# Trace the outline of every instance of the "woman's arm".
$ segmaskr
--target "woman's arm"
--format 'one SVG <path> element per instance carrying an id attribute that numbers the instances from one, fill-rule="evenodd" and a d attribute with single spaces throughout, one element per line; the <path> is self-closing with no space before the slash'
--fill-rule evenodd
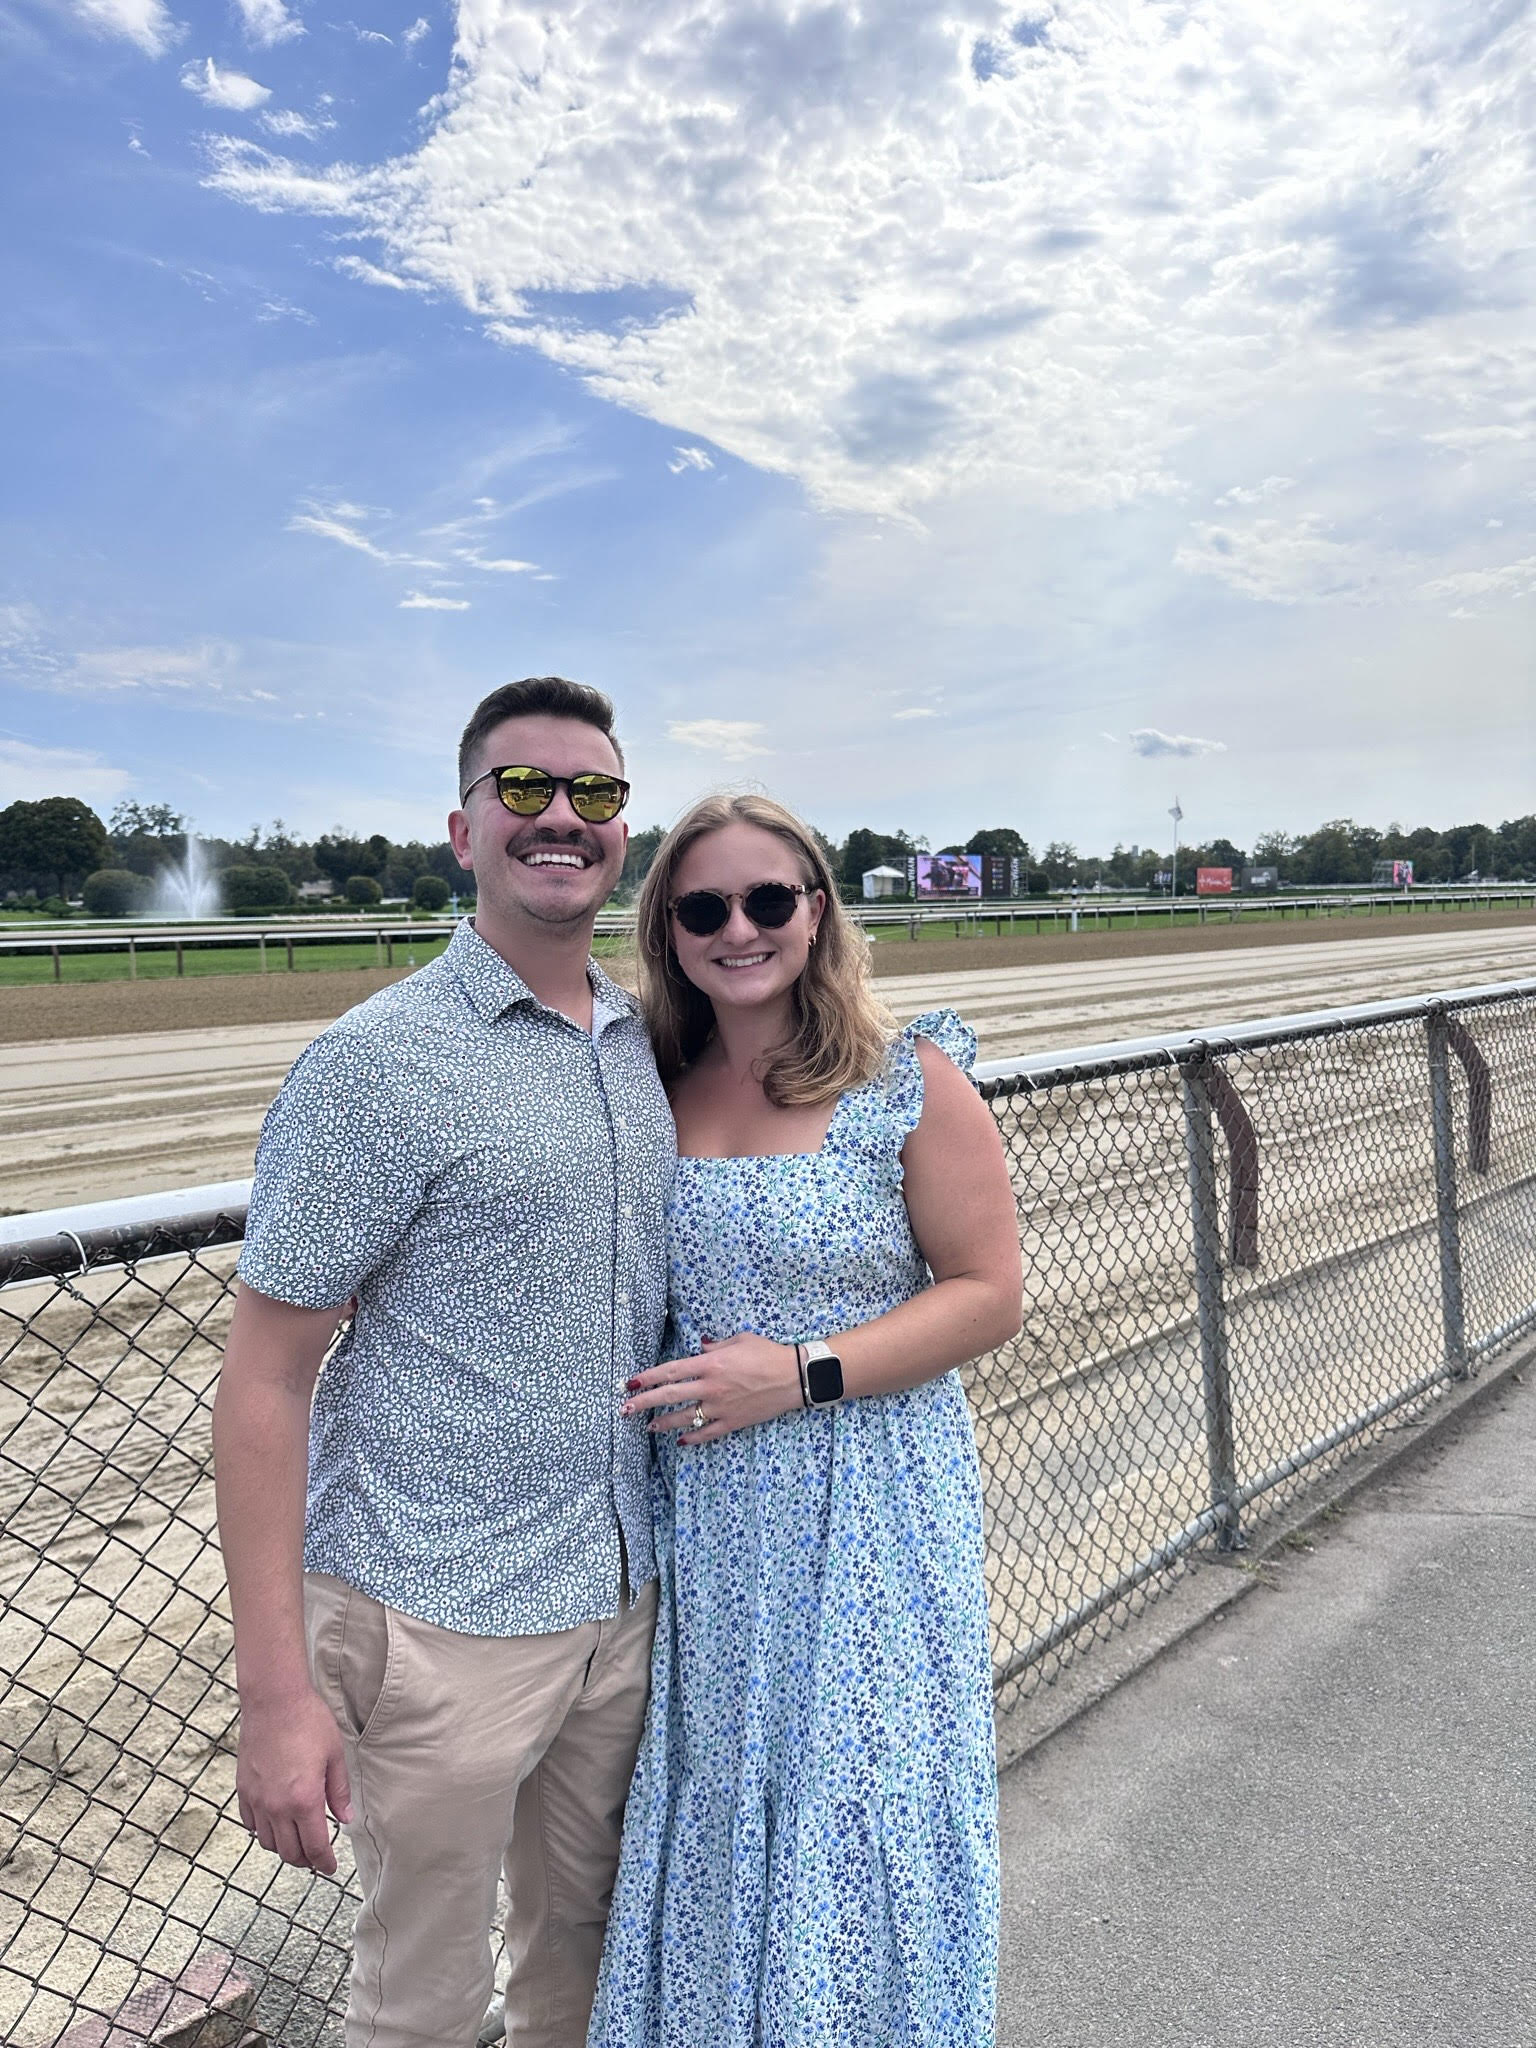
<path id="1" fill-rule="evenodd" d="M 916 1386 L 1016 1335 L 1022 1320 L 1022 1267 L 1013 1192 L 996 1121 L 967 1078 L 933 1044 L 917 1040 L 924 1081 L 923 1115 L 903 1146 L 904 1192 L 914 1236 L 934 1276 L 934 1285 L 876 1319 L 826 1340 L 842 1361 L 845 1397 L 886 1393 Z M 794 1348 L 742 1333 L 706 1347 L 701 1356 L 670 1361 L 632 1380 L 625 1414 L 655 1409 L 683 1410 L 655 1416 L 652 1428 L 683 1431 L 682 1443 L 700 1443 L 801 1407 L 801 1394 Z M 699 1404 L 711 1420 L 704 1429 L 691 1428 L 691 1412 Z"/>

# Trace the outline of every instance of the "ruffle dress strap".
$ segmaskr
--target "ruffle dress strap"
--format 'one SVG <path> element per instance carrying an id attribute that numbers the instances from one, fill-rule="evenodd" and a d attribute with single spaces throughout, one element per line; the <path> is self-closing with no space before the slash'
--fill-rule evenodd
<path id="1" fill-rule="evenodd" d="M 887 1105 L 903 1141 L 920 1121 L 924 1100 L 923 1074 L 916 1048 L 917 1038 L 929 1039 L 963 1072 L 969 1074 L 977 1059 L 978 1037 L 954 1009 L 940 1009 L 922 1013 L 903 1028 L 892 1042 L 888 1055 L 886 1091 Z"/>

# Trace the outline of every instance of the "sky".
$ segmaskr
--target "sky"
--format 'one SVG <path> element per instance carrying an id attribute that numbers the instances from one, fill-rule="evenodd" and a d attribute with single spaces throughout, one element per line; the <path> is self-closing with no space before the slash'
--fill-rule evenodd
<path id="1" fill-rule="evenodd" d="M 1176 798 L 1185 842 L 1302 830 L 1343 814 L 1378 825 L 1497 821 L 1536 810 L 1536 15 L 1533 0 L 947 0 L 562 0 L 379 1 L 344 17 L 319 0 L 0 0 L 0 167 L 10 199 L 0 252 L 0 802 L 58 794 L 169 803 L 211 834 L 270 823 L 441 838 L 459 727 L 484 692 L 520 674 L 567 673 L 615 697 L 642 827 L 722 783 L 767 787 L 836 838 L 859 824 L 947 841 L 998 824 L 1092 850 L 1170 843 Z"/>

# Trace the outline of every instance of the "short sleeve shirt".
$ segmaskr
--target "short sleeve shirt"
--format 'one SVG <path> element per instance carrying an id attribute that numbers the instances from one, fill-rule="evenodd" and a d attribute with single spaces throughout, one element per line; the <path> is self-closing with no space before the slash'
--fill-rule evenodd
<path id="1" fill-rule="evenodd" d="M 666 1309 L 666 1210 L 677 1156 L 672 1121 L 635 1000 L 591 963 L 592 1032 L 546 1006 L 466 921 L 437 961 L 350 1011 L 301 1054 L 263 1124 L 239 1276 L 258 1292 L 307 1309 L 358 1301 L 353 1321 L 321 1372 L 312 1415 L 304 1562 L 402 1611 L 456 1631 L 495 1637 L 555 1631 L 616 1613 L 626 1570 L 632 1590 L 654 1577 L 645 1420 L 619 1417 L 626 1380 L 658 1359 Z"/>

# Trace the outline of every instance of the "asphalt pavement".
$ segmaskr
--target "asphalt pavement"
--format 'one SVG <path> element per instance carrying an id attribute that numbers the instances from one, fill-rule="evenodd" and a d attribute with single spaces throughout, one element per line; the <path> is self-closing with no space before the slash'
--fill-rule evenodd
<path id="1" fill-rule="evenodd" d="M 1254 1593 L 1195 1631 L 1024 1758 L 1002 1778 L 1004 1896 L 999 2048 L 1502 2048 L 1536 2048 L 1536 1354 L 1521 1370 L 1316 1529 L 1261 1567 Z"/>

